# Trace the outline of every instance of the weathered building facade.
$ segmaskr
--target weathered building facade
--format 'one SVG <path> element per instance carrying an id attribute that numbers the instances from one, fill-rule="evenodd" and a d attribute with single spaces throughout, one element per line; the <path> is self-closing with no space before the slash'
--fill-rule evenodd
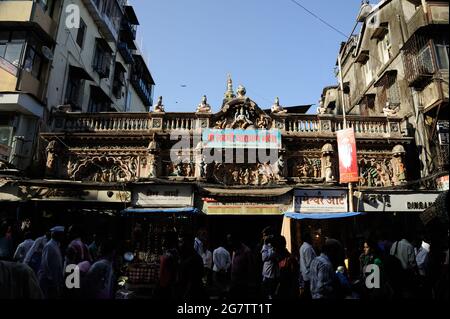
<path id="1" fill-rule="evenodd" d="M 449 45 L 446 30 L 448 26 L 448 3 L 433 1 L 383 0 L 374 6 L 363 3 L 358 20 L 361 25 L 360 33 L 351 37 L 348 42 L 342 43 L 339 54 L 341 60 L 343 84 L 343 99 L 347 113 L 366 116 L 398 117 L 406 120 L 406 127 L 415 138 L 417 146 L 417 154 L 420 159 L 420 178 L 429 178 L 428 187 L 436 187 L 436 178 L 446 175 L 448 180 L 448 52 Z M 332 86 L 324 89 L 321 100 L 323 112 L 341 114 L 343 103 L 339 86 Z"/>

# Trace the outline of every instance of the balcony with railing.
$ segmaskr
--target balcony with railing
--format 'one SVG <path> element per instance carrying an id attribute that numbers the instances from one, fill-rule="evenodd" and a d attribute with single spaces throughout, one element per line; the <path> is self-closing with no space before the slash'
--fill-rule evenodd
<path id="1" fill-rule="evenodd" d="M 127 43 L 123 42 L 119 42 L 118 45 L 118 49 L 124 60 L 126 64 L 132 64 L 134 61 L 133 54 Z"/>
<path id="2" fill-rule="evenodd" d="M 152 85 L 136 74 L 132 74 L 130 81 L 136 92 L 141 99 L 144 105 L 147 106 L 151 106 L 152 104 Z"/>
<path id="3" fill-rule="evenodd" d="M 0 24 L 13 24 L 17 29 L 17 24 L 30 25 L 35 25 L 39 26 L 43 33 L 53 39 L 55 38 L 57 26 L 55 21 L 45 12 L 43 7 L 35 1 L 27 0 L 19 1 L 21 0 L 17 0 L 13 1 L 0 1 Z"/>
<path id="4" fill-rule="evenodd" d="M 122 18 L 122 12 L 120 7 L 118 3 L 114 0 L 109 1 L 99 0 L 82 0 L 100 31 L 107 41 L 112 42 L 117 42 L 120 25 L 120 22 Z"/>
<path id="5" fill-rule="evenodd" d="M 409 36 L 411 36 L 419 29 L 425 26 L 433 24 L 449 24 L 449 7 L 448 3 L 444 2 L 438 2 L 432 3 L 426 3 L 425 7 L 421 5 L 417 7 L 416 11 L 412 17 L 407 21 L 407 28 Z"/>

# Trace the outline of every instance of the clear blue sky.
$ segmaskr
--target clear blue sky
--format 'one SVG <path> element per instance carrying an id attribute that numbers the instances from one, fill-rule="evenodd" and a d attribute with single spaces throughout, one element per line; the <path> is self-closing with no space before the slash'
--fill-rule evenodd
<path id="1" fill-rule="evenodd" d="M 248 96 L 262 108 L 270 107 L 275 97 L 279 96 L 281 104 L 285 106 L 308 104 L 316 104 L 320 97 L 323 87 L 337 83 L 333 72 L 340 43 L 345 40 L 343 36 L 322 23 L 289 0 L 131 0 L 140 21 L 137 42 L 141 46 L 141 37 L 144 54 L 156 83 L 154 97 L 155 102 L 161 94 L 167 111 L 194 111 L 201 99 L 202 95 L 206 94 L 213 111 L 218 111 L 222 103 L 223 95 L 226 89 L 226 78 L 229 72 L 232 76 L 234 88 L 241 84 L 246 87 Z M 350 34 L 355 23 L 361 0 L 295 0 L 346 34 Z"/>

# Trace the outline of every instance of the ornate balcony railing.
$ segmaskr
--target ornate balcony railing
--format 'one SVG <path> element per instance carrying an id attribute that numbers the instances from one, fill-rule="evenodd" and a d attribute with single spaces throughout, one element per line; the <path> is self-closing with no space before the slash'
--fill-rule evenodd
<path id="1" fill-rule="evenodd" d="M 90 113 L 54 113 L 52 131 L 56 133 L 81 133 L 92 132 L 118 134 L 129 132 L 149 133 L 151 131 L 161 131 L 182 130 L 190 132 L 197 128 L 204 127 L 199 124 L 200 119 L 196 113 Z M 289 114 L 281 116 L 274 116 L 274 124 L 279 123 L 278 127 L 284 136 L 325 137 L 333 136 L 335 132 L 344 128 L 342 116 L 297 114 Z M 352 116 L 347 116 L 347 127 L 353 127 L 357 138 L 400 138 L 406 135 L 400 118 L 372 117 Z M 206 119 L 210 118 L 212 114 L 207 114 Z"/>

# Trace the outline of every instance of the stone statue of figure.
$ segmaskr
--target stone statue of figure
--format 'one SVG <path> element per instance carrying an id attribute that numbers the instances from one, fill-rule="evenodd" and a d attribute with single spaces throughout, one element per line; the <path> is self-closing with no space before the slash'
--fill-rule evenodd
<path id="1" fill-rule="evenodd" d="M 396 116 L 399 110 L 399 106 L 393 106 L 392 108 L 388 101 L 383 109 L 382 109 L 385 116 L 387 117 L 392 116 L 390 117 Z"/>
<path id="2" fill-rule="evenodd" d="M 285 175 L 285 166 L 286 168 L 285 162 L 283 156 L 284 155 L 281 155 L 277 162 L 277 166 L 278 174 L 277 172 L 278 178 L 278 179 L 282 179 Z"/>
<path id="3" fill-rule="evenodd" d="M 320 114 L 325 114 L 326 112 L 326 108 L 324 108 L 324 104 L 322 100 L 319 101 L 319 106 L 317 110 L 317 113 Z"/>
<path id="4" fill-rule="evenodd" d="M 206 164 L 204 156 L 202 156 L 200 162 L 200 176 L 201 178 L 205 178 L 206 176 L 207 164 Z"/>
<path id="5" fill-rule="evenodd" d="M 58 144 L 56 140 L 52 140 L 47 146 L 46 149 L 47 155 L 46 170 L 47 174 L 51 175 L 55 173 L 56 169 L 56 164 L 58 156 Z"/>
<path id="6" fill-rule="evenodd" d="M 394 185 L 398 185 L 403 184 L 406 180 L 406 171 L 403 159 L 405 152 L 405 151 L 402 145 L 397 145 L 393 148 L 392 152 L 393 158 L 391 159 L 391 163 L 393 174 L 392 179 L 394 183 Z"/>
<path id="7" fill-rule="evenodd" d="M 240 85 L 239 85 L 237 89 L 237 96 L 240 98 L 244 98 L 246 94 L 246 90 L 244 86 Z"/>
<path id="8" fill-rule="evenodd" d="M 211 108 L 209 104 L 207 103 L 207 99 L 206 95 L 203 95 L 201 103 L 198 105 L 197 110 L 198 113 L 211 113 Z"/>
<path id="9" fill-rule="evenodd" d="M 154 108 L 154 112 L 165 112 L 163 103 L 162 102 L 162 98 L 164 97 L 160 96 L 159 97 L 157 103 Z"/>
<path id="10" fill-rule="evenodd" d="M 148 150 L 151 152 L 155 152 L 155 151 L 159 150 L 159 145 L 156 139 L 156 134 L 153 134 L 153 137 L 151 141 L 148 146 Z"/>
<path id="11" fill-rule="evenodd" d="M 247 126 L 252 125 L 253 125 L 253 123 L 249 118 L 247 110 L 243 109 L 245 108 L 241 106 L 239 110 L 236 110 L 235 114 L 235 118 L 231 125 L 232 129 L 236 127 L 236 125 L 240 128 L 245 129 Z"/>
<path id="12" fill-rule="evenodd" d="M 325 182 L 334 182 L 335 180 L 332 158 L 334 151 L 333 147 L 331 144 L 327 143 L 322 148 L 322 157 L 321 161 L 322 169 L 322 178 L 325 178 Z"/>
<path id="13" fill-rule="evenodd" d="M 271 108 L 271 112 L 274 113 L 286 113 L 287 111 L 283 109 L 283 108 L 280 104 L 279 99 L 280 98 L 276 97 L 275 101 Z"/>
<path id="14" fill-rule="evenodd" d="M 241 184 L 246 185 L 250 184 L 249 183 L 250 173 L 248 168 L 246 168 L 241 177 Z"/>
<path id="15" fill-rule="evenodd" d="M 151 156 L 150 158 L 150 162 L 149 177 L 157 177 L 156 168 L 156 161 L 155 156 Z"/>

